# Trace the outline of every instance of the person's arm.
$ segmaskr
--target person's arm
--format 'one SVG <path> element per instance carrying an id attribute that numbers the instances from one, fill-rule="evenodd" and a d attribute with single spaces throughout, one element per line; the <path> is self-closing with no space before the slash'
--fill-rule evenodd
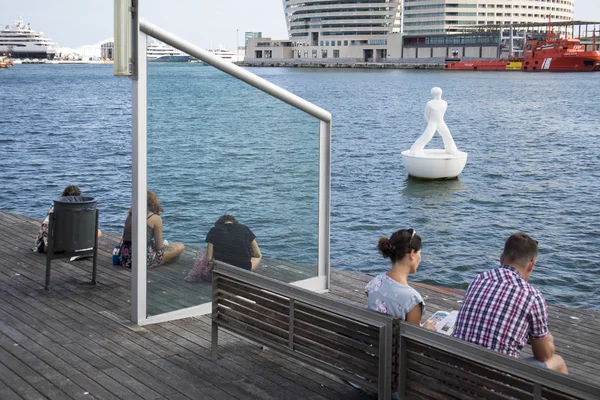
<path id="1" fill-rule="evenodd" d="M 421 322 L 422 316 L 422 304 L 420 303 L 406 314 L 406 321 L 414 325 L 419 326 Z M 429 322 L 427 322 L 422 326 L 426 329 L 436 331 L 435 325 Z"/>
<path id="2" fill-rule="evenodd" d="M 153 225 L 154 233 L 154 247 L 156 250 L 160 250 L 164 248 L 164 245 L 162 237 L 162 228 L 163 226 L 161 217 L 155 214 L 151 217 L 150 221 Z"/>
<path id="3" fill-rule="evenodd" d="M 260 249 L 255 239 L 251 242 L 252 252 L 251 263 L 252 265 L 251 270 L 253 271 L 257 268 L 260 263 L 262 256 Z"/>
<path id="4" fill-rule="evenodd" d="M 553 336 L 549 332 L 548 335 L 541 339 L 535 339 L 530 337 L 530 340 L 534 357 L 539 361 L 545 362 L 549 360 L 555 353 L 555 348 Z"/>
<path id="5" fill-rule="evenodd" d="M 207 244 L 207 248 L 206 253 L 207 261 L 212 262 L 213 260 L 213 244 L 209 242 Z"/>

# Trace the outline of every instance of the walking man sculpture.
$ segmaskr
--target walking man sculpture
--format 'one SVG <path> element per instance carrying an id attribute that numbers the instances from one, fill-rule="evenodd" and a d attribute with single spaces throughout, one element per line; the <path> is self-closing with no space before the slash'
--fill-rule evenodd
<path id="1" fill-rule="evenodd" d="M 424 148 L 432 138 L 436 131 L 442 136 L 445 152 L 454 155 L 461 154 L 457 148 L 449 130 L 444 120 L 444 115 L 447 109 L 447 102 L 441 99 L 442 91 L 440 87 L 435 87 L 430 91 L 433 98 L 426 105 L 424 115 L 427 122 L 427 126 L 424 132 L 411 147 L 410 153 L 417 156 L 424 157 Z"/>

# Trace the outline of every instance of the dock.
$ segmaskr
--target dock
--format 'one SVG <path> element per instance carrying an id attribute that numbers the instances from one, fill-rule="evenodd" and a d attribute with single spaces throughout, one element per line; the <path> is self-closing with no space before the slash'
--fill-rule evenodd
<path id="1" fill-rule="evenodd" d="M 219 399 L 312 399 L 317 400 L 373 398 L 373 394 L 356 389 L 338 378 L 223 330 L 219 337 L 219 359 L 212 363 L 210 355 L 210 316 L 195 317 L 140 327 L 130 322 L 130 271 L 111 264 L 112 249 L 120 238 L 120 233 L 103 233 L 98 254 L 98 285 L 91 285 L 91 259 L 70 262 L 67 258 L 52 261 L 51 291 L 44 291 L 45 255 L 30 252 L 41 220 L 0 211 L 0 399 L 144 399 L 148 400 Z M 557 351 L 566 361 L 572 377 L 597 384 L 600 374 L 600 312 L 549 305 L 550 327 L 555 339 Z M 210 284 L 189 284 L 183 280 L 193 262 L 194 252 L 188 249 L 176 263 L 149 271 L 148 297 L 149 313 L 165 312 L 174 306 L 196 305 L 210 292 Z M 331 290 L 326 296 L 362 306 L 366 305 L 364 287 L 371 277 L 367 275 L 331 268 Z M 422 294 L 427 305 L 427 316 L 438 310 L 458 309 L 463 296 L 462 290 L 435 287 L 413 282 L 413 286 Z M 281 260 L 267 259 L 260 272 L 289 282 L 310 274 L 309 269 L 298 268 Z M 532 354 L 528 348 L 522 356 Z"/>

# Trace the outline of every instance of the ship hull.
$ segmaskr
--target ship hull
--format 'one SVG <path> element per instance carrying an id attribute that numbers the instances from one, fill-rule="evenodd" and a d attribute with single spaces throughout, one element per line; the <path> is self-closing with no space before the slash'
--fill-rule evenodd
<path id="1" fill-rule="evenodd" d="M 523 71 L 534 72 L 550 71 L 553 72 L 581 72 L 600 71 L 600 52 L 587 52 L 590 54 L 577 54 L 576 56 L 546 57 L 535 58 L 531 60 L 525 60 L 523 67 Z"/>
<path id="2" fill-rule="evenodd" d="M 148 59 L 148 62 L 188 62 L 191 58 L 190 56 L 186 55 L 165 55 L 167 56 L 163 56 L 156 58 L 152 59 Z"/>

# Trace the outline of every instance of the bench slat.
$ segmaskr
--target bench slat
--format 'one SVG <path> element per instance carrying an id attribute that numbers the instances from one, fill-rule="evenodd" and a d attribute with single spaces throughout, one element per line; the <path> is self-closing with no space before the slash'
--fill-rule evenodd
<path id="1" fill-rule="evenodd" d="M 448 363 L 438 359 L 431 358 L 426 355 L 409 351 L 408 354 L 408 359 L 427 366 L 431 368 L 437 369 L 445 373 L 447 377 L 452 377 L 452 379 L 465 384 L 468 382 L 481 388 L 485 392 L 502 393 L 507 394 L 515 398 L 524 399 L 530 399 L 534 391 L 528 392 L 506 385 L 500 379 L 490 379 L 480 375 L 481 370 L 489 368 L 481 366 L 476 370 L 464 369 L 460 358 L 455 358 L 452 362 Z M 501 378 L 507 378 L 503 374 Z M 489 398 L 495 398 L 493 394 Z"/>
<path id="2" fill-rule="evenodd" d="M 456 365 L 457 362 L 460 362 L 460 367 L 469 372 L 475 373 L 481 377 L 494 381 L 501 382 L 505 385 L 514 389 L 529 393 L 533 393 L 533 384 L 526 380 L 489 367 L 485 367 L 480 364 L 460 358 L 457 356 L 449 354 L 443 351 L 417 342 L 413 340 L 407 340 L 407 350 L 416 353 L 420 353 L 432 359 L 438 360 L 443 363 Z"/>
<path id="3" fill-rule="evenodd" d="M 218 296 L 233 302 L 239 303 L 258 312 L 264 313 L 270 317 L 278 320 L 288 322 L 289 320 L 289 313 L 282 313 L 277 310 L 269 307 L 274 304 L 259 304 L 248 296 L 242 296 L 236 293 L 229 292 L 227 289 L 220 289 L 216 292 Z"/>
<path id="4" fill-rule="evenodd" d="M 353 375 L 355 374 L 363 378 L 364 382 L 371 381 L 375 390 L 377 389 L 377 371 L 376 367 L 373 367 L 372 371 L 364 370 L 355 367 L 341 360 L 331 357 L 327 357 L 327 354 L 323 354 L 323 350 L 318 350 L 311 347 L 305 346 L 301 343 L 296 343 L 295 348 L 296 351 L 311 357 L 339 369 L 349 372 Z M 358 380 L 356 376 L 354 380 Z"/>
<path id="5" fill-rule="evenodd" d="M 279 338 L 287 343 L 288 337 L 288 331 L 273 326 L 259 319 L 254 318 L 243 313 L 225 307 L 220 303 L 217 308 L 217 314 L 219 320 L 222 317 L 228 317 L 230 321 L 235 320 L 239 321 L 258 330 L 263 331 Z"/>
<path id="6" fill-rule="evenodd" d="M 276 343 L 286 346 L 287 344 L 287 338 L 284 339 L 274 334 L 264 331 L 260 328 L 246 323 L 230 315 L 224 314 L 219 311 L 216 318 L 219 325 L 231 330 L 234 330 L 239 333 L 252 340 L 260 338 L 264 338 Z"/>
<path id="7" fill-rule="evenodd" d="M 256 311 L 242 302 L 238 301 L 232 301 L 226 298 L 222 297 L 219 300 L 219 304 L 220 304 L 230 309 L 238 312 L 257 321 L 260 321 L 268 325 L 287 331 L 289 326 L 289 321 L 282 321 L 271 317 L 265 313 L 261 313 L 260 311 Z"/>
<path id="8" fill-rule="evenodd" d="M 446 400 L 450 399 L 453 400 L 465 400 L 469 399 L 486 400 L 485 398 L 477 396 L 468 396 L 463 392 L 457 390 L 435 379 L 411 369 L 407 369 L 407 389 L 419 392 L 423 392 L 423 388 L 427 389 L 426 393 L 430 395 L 435 393 L 437 395 L 433 399 Z"/>
<path id="9" fill-rule="evenodd" d="M 295 329 L 294 329 L 296 336 L 306 337 L 307 338 L 324 344 L 342 351 L 348 352 L 357 357 L 368 361 L 373 359 L 373 356 L 367 353 L 377 354 L 375 353 L 378 351 L 377 347 L 367 345 L 361 342 L 343 335 L 338 334 L 313 326 L 302 321 L 295 321 Z"/>
<path id="10" fill-rule="evenodd" d="M 544 387 L 542 389 L 542 398 L 549 400 L 576 400 L 577 398 L 564 393 L 560 392 Z M 599 394 L 599 399 L 600 397 L 600 392 Z"/>
<path id="11" fill-rule="evenodd" d="M 504 387 L 499 391 L 477 383 L 474 383 L 468 380 L 462 379 L 465 375 L 471 377 L 470 374 L 463 374 L 459 376 L 449 368 L 432 367 L 428 365 L 418 363 L 416 360 L 408 357 L 408 368 L 437 381 L 441 384 L 449 387 L 453 387 L 456 391 L 463 393 L 465 397 L 472 396 L 476 396 L 490 400 L 531 399 L 533 394 L 518 393 L 518 396 L 514 396 L 514 393 L 506 394 L 505 390 L 510 392 L 509 388 Z"/>
<path id="12" fill-rule="evenodd" d="M 322 314 L 316 315 L 311 314 L 304 311 L 300 311 L 301 307 L 297 307 L 295 311 L 295 318 L 297 321 L 301 321 L 311 325 L 320 327 L 324 329 L 346 335 L 346 336 L 354 339 L 361 340 L 367 344 L 371 344 L 378 347 L 379 343 L 379 338 L 378 336 L 366 334 L 352 329 L 352 324 L 348 323 L 348 320 L 335 316 L 326 317 Z"/>
<path id="13" fill-rule="evenodd" d="M 288 314 L 289 299 L 265 290 L 259 289 L 249 285 L 234 280 L 218 277 L 218 281 L 217 283 L 218 287 L 223 289 L 231 293 L 234 293 L 253 300 L 259 304 L 264 305 L 270 309 L 274 309 L 284 314 Z"/>

